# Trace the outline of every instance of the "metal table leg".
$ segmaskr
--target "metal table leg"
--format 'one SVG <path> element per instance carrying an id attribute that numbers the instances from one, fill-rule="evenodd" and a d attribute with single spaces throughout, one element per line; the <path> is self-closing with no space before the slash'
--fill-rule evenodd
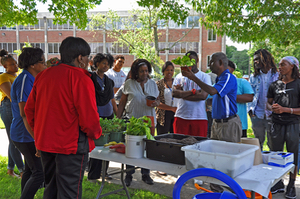
<path id="1" fill-rule="evenodd" d="M 130 199 L 130 196 L 127 188 L 124 181 L 124 173 L 127 171 L 125 170 L 124 169 L 124 164 L 122 164 L 121 169 L 121 180 L 123 188 L 117 190 L 101 195 L 101 193 L 104 187 L 105 182 L 106 168 L 106 163 L 107 161 L 102 160 L 102 181 L 100 189 L 97 195 L 96 199 L 102 198 L 109 195 L 114 194 L 116 193 L 124 190 L 126 193 L 128 199 Z M 119 173 L 118 171 L 117 173 Z"/>

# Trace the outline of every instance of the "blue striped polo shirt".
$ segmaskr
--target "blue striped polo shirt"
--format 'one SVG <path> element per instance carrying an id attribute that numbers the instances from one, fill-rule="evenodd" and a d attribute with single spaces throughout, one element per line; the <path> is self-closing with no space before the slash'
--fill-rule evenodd
<path id="1" fill-rule="evenodd" d="M 228 69 L 227 69 L 218 77 L 217 78 L 214 87 L 219 92 L 213 96 L 212 105 L 212 118 L 215 119 L 224 119 L 236 114 L 237 112 L 237 106 L 236 102 L 237 92 L 237 81 L 235 76 L 230 73 Z"/>
<path id="2" fill-rule="evenodd" d="M 35 78 L 26 70 L 24 69 L 22 73 L 16 78 L 12 85 L 11 90 L 11 103 L 13 118 L 11 126 L 11 130 L 10 135 L 11 135 L 11 139 L 16 142 L 33 142 L 34 140 L 27 130 L 26 129 L 22 118 L 20 114 L 19 103 L 22 102 L 26 102 L 30 93 L 32 89 Z"/>

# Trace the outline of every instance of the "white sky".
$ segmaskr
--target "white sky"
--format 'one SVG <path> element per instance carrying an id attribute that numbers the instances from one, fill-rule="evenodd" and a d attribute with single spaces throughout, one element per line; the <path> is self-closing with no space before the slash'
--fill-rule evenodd
<path id="1" fill-rule="evenodd" d="M 138 3 L 137 5 L 136 0 L 102 0 L 102 3 L 99 5 L 94 9 L 91 11 L 107 11 L 111 9 L 111 10 L 118 11 L 123 11 L 130 10 L 138 8 Z M 245 49 L 249 49 L 249 43 L 246 44 L 238 43 L 231 41 L 227 36 L 226 41 L 226 45 L 230 46 L 234 46 L 240 51 Z M 48 6 L 45 6 L 44 4 L 37 2 L 39 12 L 47 12 L 48 10 Z M 13 0 L 15 1 L 17 0 Z"/>

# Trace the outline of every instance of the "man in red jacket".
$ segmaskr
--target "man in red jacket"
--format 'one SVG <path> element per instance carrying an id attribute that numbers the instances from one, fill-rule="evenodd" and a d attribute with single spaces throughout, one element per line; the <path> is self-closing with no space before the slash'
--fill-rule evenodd
<path id="1" fill-rule="evenodd" d="M 25 108 L 25 112 L 28 122 L 34 133 L 34 137 L 37 149 L 41 151 L 41 155 L 45 178 L 45 183 L 44 198 L 50 199 L 53 198 L 81 198 L 82 194 L 82 181 L 89 151 L 93 150 L 95 146 L 93 140 L 99 138 L 102 132 L 100 125 L 95 98 L 95 92 L 93 84 L 87 71 L 78 66 L 88 65 L 88 56 L 90 53 L 90 47 L 83 39 L 74 37 L 67 37 L 60 46 L 61 62 L 63 62 L 49 68 L 38 75 L 35 80 L 32 91 L 27 101 Z"/>

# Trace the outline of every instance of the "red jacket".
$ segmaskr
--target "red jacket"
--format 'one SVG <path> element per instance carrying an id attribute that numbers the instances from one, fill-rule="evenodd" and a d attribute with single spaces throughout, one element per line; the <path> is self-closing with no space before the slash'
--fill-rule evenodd
<path id="1" fill-rule="evenodd" d="M 36 78 L 31 92 L 25 106 L 25 113 L 29 124 L 34 132 L 34 137 L 36 146 L 39 150 L 52 153 L 69 154 L 74 154 L 79 153 L 86 149 L 92 151 L 95 147 L 93 139 L 99 138 L 102 132 L 99 121 L 97 110 L 94 85 L 87 70 L 64 64 L 59 65 L 49 68 L 39 73 Z"/>

